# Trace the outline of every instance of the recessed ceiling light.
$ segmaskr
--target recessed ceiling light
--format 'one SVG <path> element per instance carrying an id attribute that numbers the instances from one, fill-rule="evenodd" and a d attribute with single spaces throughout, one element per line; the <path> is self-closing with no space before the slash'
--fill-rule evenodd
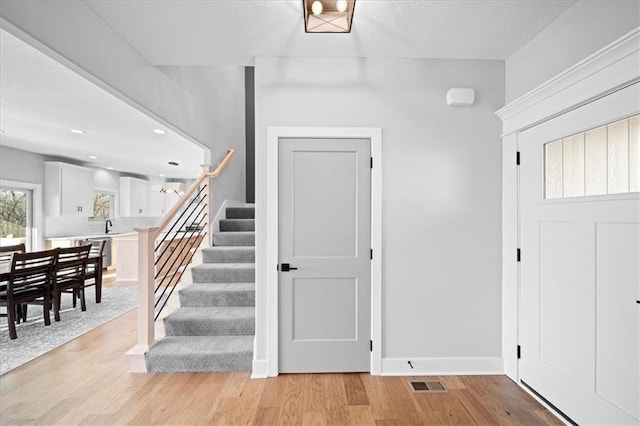
<path id="1" fill-rule="evenodd" d="M 153 132 L 157 134 L 162 135 L 166 134 L 166 131 L 161 129 L 154 129 Z"/>
<path id="2" fill-rule="evenodd" d="M 70 129 L 70 133 L 71 132 L 75 134 L 85 134 L 86 132 L 82 130 L 78 129 Z"/>
<path id="3" fill-rule="evenodd" d="M 106 167 L 107 170 L 114 170 L 114 168 L 112 167 Z"/>
<path id="4" fill-rule="evenodd" d="M 173 161 L 169 161 L 168 164 L 174 166 L 178 166 L 179 164 L 177 162 Z"/>
<path id="5" fill-rule="evenodd" d="M 93 159 L 98 159 L 98 157 L 94 155 L 89 155 L 88 158 Z"/>
<path id="6" fill-rule="evenodd" d="M 158 175 L 161 177 L 165 177 L 165 175 L 163 174 Z"/>

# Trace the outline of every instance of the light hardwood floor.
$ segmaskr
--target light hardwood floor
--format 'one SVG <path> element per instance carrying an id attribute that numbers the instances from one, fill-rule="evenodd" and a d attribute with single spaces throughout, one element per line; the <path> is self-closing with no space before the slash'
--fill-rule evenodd
<path id="1" fill-rule="evenodd" d="M 324 374 L 282 375 L 276 378 L 251 380 L 248 373 L 130 374 L 124 353 L 134 345 L 136 314 L 134 310 L 0 377 L 0 424 L 90 425 L 153 424 L 191 425 L 196 424 L 334 424 L 338 425 L 435 424 L 504 425 L 562 424 L 556 418 L 505 376 L 446 376 L 438 377 L 448 389 L 447 393 L 425 394 L 411 393 L 405 377 L 382 377 L 365 374 Z"/>

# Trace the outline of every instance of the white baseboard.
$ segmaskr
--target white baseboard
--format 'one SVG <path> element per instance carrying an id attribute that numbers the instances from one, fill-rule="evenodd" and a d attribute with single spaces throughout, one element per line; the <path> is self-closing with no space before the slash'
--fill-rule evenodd
<path id="1" fill-rule="evenodd" d="M 254 358 L 253 362 L 251 379 L 268 378 L 268 362 L 266 359 L 256 360 Z"/>
<path id="2" fill-rule="evenodd" d="M 132 279 L 118 279 L 113 283 L 117 287 L 134 287 L 138 285 L 138 281 L 137 277 Z"/>
<path id="3" fill-rule="evenodd" d="M 146 373 L 147 369 L 145 357 L 145 353 L 149 350 L 149 347 L 145 346 L 136 345 L 125 354 L 129 357 L 130 363 L 130 373 Z"/>
<path id="4" fill-rule="evenodd" d="M 381 375 L 390 376 L 457 375 L 483 375 L 504 374 L 503 361 L 502 357 L 471 357 L 469 358 L 383 358 Z M 409 364 L 410 360 L 413 369 Z"/>

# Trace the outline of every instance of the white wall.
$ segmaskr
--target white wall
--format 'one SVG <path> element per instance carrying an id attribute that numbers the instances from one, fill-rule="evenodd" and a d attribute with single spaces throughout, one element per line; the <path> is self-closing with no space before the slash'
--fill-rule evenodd
<path id="1" fill-rule="evenodd" d="M 494 113 L 504 102 L 504 63 L 497 61 L 412 60 L 375 60 L 340 58 L 257 58 L 255 66 L 256 114 L 257 318 L 256 360 L 266 358 L 265 295 L 259 291 L 273 265 L 266 265 L 266 139 L 268 126 L 316 126 L 381 127 L 383 152 L 381 164 L 383 180 L 383 359 L 407 361 L 425 359 L 500 357 L 501 191 L 501 163 L 500 122 Z M 445 96 L 450 87 L 471 87 L 476 89 L 477 103 L 469 108 L 446 107 Z"/>
<path id="2" fill-rule="evenodd" d="M 0 179 L 29 183 L 44 184 L 44 156 L 29 152 L 16 149 L 1 144 L 1 142 L 6 136 L 2 135 L 0 142 Z"/>
<path id="3" fill-rule="evenodd" d="M 119 177 L 119 173 L 112 171 L 104 169 L 94 169 L 94 188 L 102 190 L 113 191 L 119 191 L 119 183 L 120 185 Z"/>
<path id="4" fill-rule="evenodd" d="M 234 148 L 236 152 L 233 158 L 221 176 L 212 182 L 211 201 L 211 211 L 214 216 L 225 200 L 245 201 L 246 176 L 245 167 L 245 140 L 244 67 L 233 66 L 217 66 L 215 67 L 161 67 L 160 69 L 180 85 L 181 89 L 193 97 L 200 112 L 204 112 L 208 118 L 200 123 L 203 127 L 200 131 L 213 136 L 208 146 L 211 150 L 211 163 L 214 168 L 225 156 L 228 148 Z"/>
<path id="5" fill-rule="evenodd" d="M 636 0 L 619 1 L 613 0 L 579 1 L 567 10 L 530 41 L 506 60 L 506 103 L 513 101 L 573 65 L 627 33 L 640 25 L 640 2 Z"/>

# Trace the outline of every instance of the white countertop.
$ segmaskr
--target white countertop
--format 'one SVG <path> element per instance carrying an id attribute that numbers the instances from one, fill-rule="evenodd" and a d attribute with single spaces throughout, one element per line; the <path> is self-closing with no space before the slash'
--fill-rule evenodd
<path id="1" fill-rule="evenodd" d="M 68 236 L 50 237 L 45 237 L 45 240 L 57 241 L 66 240 L 82 240 L 93 239 L 108 238 L 123 235 L 127 235 L 122 233 L 111 233 L 107 234 L 83 235 Z"/>

